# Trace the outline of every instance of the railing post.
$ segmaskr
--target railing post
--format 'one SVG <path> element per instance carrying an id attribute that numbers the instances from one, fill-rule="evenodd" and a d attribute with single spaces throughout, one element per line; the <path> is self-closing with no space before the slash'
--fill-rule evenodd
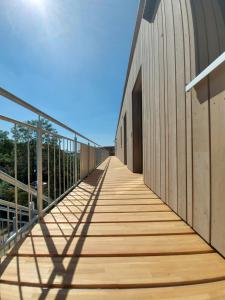
<path id="1" fill-rule="evenodd" d="M 94 169 L 95 169 L 97 165 L 96 162 L 96 144 L 94 144 Z"/>
<path id="2" fill-rule="evenodd" d="M 13 231 L 17 233 L 18 231 L 18 189 L 16 184 L 15 189 L 15 215 L 13 219 Z M 14 177 L 16 181 L 17 179 L 17 143 L 18 137 L 17 126 L 15 123 L 14 127 L 15 131 L 14 144 Z M 17 240 L 17 235 L 16 238 Z"/>
<path id="3" fill-rule="evenodd" d="M 13 232 L 16 232 L 17 230 L 17 218 L 15 215 L 13 218 Z"/>
<path id="4" fill-rule="evenodd" d="M 43 193 L 43 187 L 42 168 L 42 124 L 39 116 L 38 124 L 37 129 L 37 201 L 38 215 L 40 219 L 43 215 L 43 201 L 42 197 Z"/>
<path id="5" fill-rule="evenodd" d="M 22 220 L 22 211 L 20 207 L 19 212 L 19 218 L 20 226 L 21 228 Z"/>
<path id="6" fill-rule="evenodd" d="M 90 144 L 88 141 L 88 176 L 90 173 Z"/>
<path id="7" fill-rule="evenodd" d="M 35 214 L 34 213 L 34 203 L 35 202 L 31 201 L 29 203 L 29 220 L 30 222 L 33 218 Z"/>
<path id="8" fill-rule="evenodd" d="M 59 145 L 58 160 L 58 171 L 59 175 L 58 173 L 59 179 L 59 195 L 60 197 L 62 193 L 61 190 L 61 140 L 59 137 Z"/>
<path id="9" fill-rule="evenodd" d="M 10 218 L 9 209 L 9 205 L 7 205 L 7 236 L 9 236 L 10 230 L 10 221 L 9 223 Z"/>
<path id="10" fill-rule="evenodd" d="M 74 140 L 74 145 L 75 159 L 75 184 L 76 184 L 78 180 L 78 178 L 77 174 L 78 176 L 77 171 L 77 139 L 76 134 Z"/>

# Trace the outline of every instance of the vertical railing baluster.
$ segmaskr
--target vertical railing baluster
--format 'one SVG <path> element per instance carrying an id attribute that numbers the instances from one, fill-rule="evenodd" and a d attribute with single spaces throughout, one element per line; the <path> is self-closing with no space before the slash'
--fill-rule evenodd
<path id="1" fill-rule="evenodd" d="M 14 189 L 15 195 L 15 216 L 13 222 L 14 231 L 18 232 L 18 189 L 16 184 L 15 186 L 15 191 Z M 14 176 L 17 181 L 17 137 L 17 126 L 15 123 L 14 128 L 14 133 L 15 131 L 14 140 Z"/>
<path id="2" fill-rule="evenodd" d="M 28 171 L 27 169 L 28 173 L 27 172 L 28 180 L 28 200 L 29 216 L 29 222 L 30 222 L 32 217 L 31 214 L 30 208 L 31 208 L 30 204 L 31 200 L 30 185 L 30 130 L 28 127 L 28 133 L 27 150 L 27 161 Z"/>
<path id="3" fill-rule="evenodd" d="M 7 205 L 7 236 L 9 236 L 10 232 L 10 222 L 9 217 L 10 219 L 9 209 L 9 205 Z"/>
<path id="4" fill-rule="evenodd" d="M 75 150 L 74 152 L 75 148 L 74 141 L 75 140 L 71 141 L 72 145 L 72 155 L 71 153 L 72 157 L 72 185 L 74 185 L 75 181 L 75 164 L 74 166 L 75 162 Z"/>
<path id="5" fill-rule="evenodd" d="M 90 172 L 90 144 L 88 141 L 88 176 Z"/>
<path id="6" fill-rule="evenodd" d="M 96 168 L 96 144 L 94 144 L 94 168 Z"/>
<path id="7" fill-rule="evenodd" d="M 53 135 L 53 159 L 54 161 L 53 172 L 54 184 L 53 182 L 54 186 L 54 201 L 56 198 L 56 155 L 55 138 Z"/>
<path id="8" fill-rule="evenodd" d="M 70 147 L 70 188 L 72 185 L 72 149 L 71 144 L 72 144 L 70 139 L 70 145 L 69 143 Z"/>
<path id="9" fill-rule="evenodd" d="M 42 218 L 43 214 L 43 183 L 42 164 L 42 123 L 39 115 L 37 130 L 37 202 L 38 212 L 39 218 Z"/>
<path id="10" fill-rule="evenodd" d="M 65 140 L 63 137 L 63 184 L 64 188 L 63 192 L 65 192 Z"/>
<path id="11" fill-rule="evenodd" d="M 70 188 L 70 174 L 71 176 L 70 171 L 70 140 L 68 140 L 68 182 L 67 189 Z"/>
<path id="12" fill-rule="evenodd" d="M 59 175 L 59 196 L 61 196 L 61 140 L 59 137 L 59 155 L 58 153 L 59 157 L 59 164 L 58 168 L 59 170 L 58 169 L 59 173 L 58 171 Z"/>
<path id="13" fill-rule="evenodd" d="M 77 165 L 77 138 L 75 134 L 74 142 L 75 150 L 74 148 L 75 156 L 75 184 L 76 184 L 78 180 Z"/>
<path id="14" fill-rule="evenodd" d="M 66 145 L 67 149 L 66 151 L 67 153 L 66 158 L 67 156 L 66 162 L 67 176 L 66 187 L 68 191 L 69 183 L 69 164 L 68 149 L 68 138 L 67 140 L 67 144 L 66 142 L 67 146 Z"/>
<path id="15" fill-rule="evenodd" d="M 47 151 L 48 161 L 47 160 L 48 167 L 47 165 L 48 171 L 48 205 L 49 205 L 51 201 L 49 200 L 51 199 L 50 196 L 51 196 L 50 189 L 51 178 L 49 177 L 51 177 L 50 174 L 50 145 L 49 141 L 50 139 L 50 135 L 48 135 L 47 147 Z"/>

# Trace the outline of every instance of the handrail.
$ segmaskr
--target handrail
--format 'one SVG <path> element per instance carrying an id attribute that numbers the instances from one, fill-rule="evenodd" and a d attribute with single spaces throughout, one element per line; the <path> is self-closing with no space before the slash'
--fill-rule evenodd
<path id="1" fill-rule="evenodd" d="M 47 119 L 52 122 L 73 133 L 74 134 L 92 143 L 97 146 L 101 147 L 102 146 L 98 144 L 90 139 L 86 137 L 82 134 L 78 132 L 66 125 L 52 117 L 45 113 L 40 110 L 27 102 L 21 99 L 4 89 L 0 87 L 0 95 L 15 103 L 19 104 L 19 105 L 24 107 L 39 115 L 46 119 Z"/>
<path id="2" fill-rule="evenodd" d="M 38 128 L 34 126 L 27 123 L 22 122 L 5 116 L 1 115 L 0 116 L 0 120 L 2 120 L 6 122 L 13 123 L 21 126 L 26 127 L 34 131 L 37 131 L 38 129 Z M 73 141 L 73 139 L 59 134 L 54 132 L 48 132 L 47 130 L 43 129 L 42 128 L 42 132 L 48 135 L 51 135 L 55 137 L 67 139 L 71 141 Z"/>
<path id="3" fill-rule="evenodd" d="M 217 68 L 222 64 L 225 62 L 225 52 L 224 52 L 215 60 L 206 68 L 196 77 L 188 84 L 186 86 L 185 91 L 188 92 L 201 81 L 205 78 Z"/>
<path id="4" fill-rule="evenodd" d="M 6 131 L 6 138 L 3 137 L 3 152 L 11 151 L 10 153 L 9 160 L 5 160 L 0 171 L 0 180 L 4 183 L 2 188 L 5 201 L 0 199 L 0 228 L 6 229 L 8 233 L 2 241 L 3 243 L 0 247 L 0 251 L 5 252 L 6 247 L 10 246 L 12 241 L 17 242 L 20 237 L 35 223 L 39 220 L 69 192 L 86 176 L 95 168 L 107 158 L 109 154 L 105 148 L 87 138 L 83 135 L 24 101 L 5 90 L 0 87 L 0 95 L 13 102 L 37 114 L 37 124 L 34 125 L 16 120 L 4 115 L 0 115 L 0 120 L 7 122 L 12 124 L 11 135 Z M 50 130 L 45 128 L 42 118 L 46 119 L 74 134 L 61 135 L 53 128 Z M 28 219 L 22 219 L 26 210 Z M 20 206 L 25 203 L 29 206 Z M 8 142 L 4 145 L 4 139 Z M 13 203 L 11 196 L 13 192 Z M 84 161 L 89 162 L 84 165 Z M 78 141 L 77 137 L 82 139 Z M 21 172 L 21 163 L 23 171 Z M 26 163 L 24 167 L 22 163 Z"/>

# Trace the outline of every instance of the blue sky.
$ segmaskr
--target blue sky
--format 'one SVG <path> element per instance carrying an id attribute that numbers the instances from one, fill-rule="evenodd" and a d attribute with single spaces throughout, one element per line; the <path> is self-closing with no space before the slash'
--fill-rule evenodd
<path id="1" fill-rule="evenodd" d="M 8 90 L 52 116 L 99 143 L 104 145 L 113 144 L 127 67 L 132 38 L 138 6 L 138 0 L 0 0 L 0 86 Z M 0 114 L 7 115 L 20 120 L 26 120 L 31 117 L 27 112 L 16 107 L 0 98 Z"/>

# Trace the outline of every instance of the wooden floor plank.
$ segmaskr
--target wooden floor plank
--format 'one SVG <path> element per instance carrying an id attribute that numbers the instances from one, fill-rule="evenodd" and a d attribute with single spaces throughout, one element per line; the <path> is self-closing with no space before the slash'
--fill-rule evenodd
<path id="1" fill-rule="evenodd" d="M 84 212 L 82 211 L 88 212 L 101 213 L 105 213 L 111 212 L 111 213 L 134 212 L 154 212 L 167 211 L 171 211 L 171 209 L 166 205 L 165 204 L 157 205 L 151 204 L 153 205 L 131 205 L 129 206 L 125 205 L 115 206 L 117 205 L 111 206 L 97 206 L 93 205 L 83 206 L 75 206 L 77 205 L 71 206 L 60 206 L 54 207 L 51 211 L 51 213 L 71 213 Z"/>
<path id="2" fill-rule="evenodd" d="M 96 197 L 97 196 L 92 196 L 84 194 L 80 194 L 78 195 L 74 195 L 73 198 L 75 200 L 92 200 L 96 199 L 103 200 L 117 200 L 115 199 L 122 200 L 127 200 L 144 199 L 148 200 L 146 199 L 159 198 L 154 194 L 136 194 L 138 195 L 132 194 L 120 194 L 122 195 L 116 194 L 101 194 Z"/>
<path id="3" fill-rule="evenodd" d="M 26 237 L 18 243 L 16 247 L 10 250 L 6 258 L 1 265 L 1 274 L 0 281 L 1 300 L 16 299 L 38 299 L 115 300 L 159 299 L 176 300 L 194 300 L 225 299 L 225 260 L 204 241 L 151 191 L 143 184 L 143 175 L 131 173 L 119 160 L 114 157 L 106 161 L 95 171 L 66 196 L 61 202 L 46 215 L 40 224 L 36 224 Z M 101 174 L 102 178 L 97 177 Z"/>
<path id="4" fill-rule="evenodd" d="M 138 236 L 134 238 L 133 236 L 127 237 L 78 237 L 66 238 L 62 236 L 60 237 L 36 237 L 30 236 L 20 245 L 19 245 L 9 252 L 10 255 L 45 256 L 54 256 L 58 255 L 71 256 L 125 256 L 148 255 L 160 255 L 204 253 L 213 251 L 198 235 L 193 234 L 188 236 L 182 235 L 158 236 Z"/>
<path id="5" fill-rule="evenodd" d="M 96 204 L 97 206 L 114 205 L 152 205 L 163 204 L 163 202 L 159 199 L 155 198 L 157 199 L 152 198 L 154 199 L 138 199 L 124 200 L 119 199 L 115 200 L 97 200 Z M 77 205 L 92 205 L 95 200 L 90 200 L 92 201 L 86 200 L 80 200 L 66 199 L 62 201 L 56 206 L 60 207 L 62 206 Z"/>
<path id="6" fill-rule="evenodd" d="M 193 230 L 183 222 L 174 222 L 151 222 L 129 223 L 90 223 L 87 228 L 86 224 L 78 224 L 62 223 L 52 223 L 36 224 L 31 233 L 31 235 L 36 236 L 48 235 L 57 236 L 83 235 L 88 236 L 115 236 L 134 235 L 132 236 L 141 235 L 157 235 L 180 234 L 186 234 L 193 233 Z"/>
<path id="7" fill-rule="evenodd" d="M 62 299 L 75 300 L 139 300 L 139 299 L 146 300 L 216 300 L 225 300 L 225 281 L 215 282 L 202 284 L 160 288 L 118 289 L 86 289 L 47 289 L 43 291 L 43 289 L 36 287 L 31 287 L 25 286 L 19 287 L 16 285 L 12 285 L 2 284 L 1 289 L 1 295 L 3 300 L 12 300 L 12 294 L 14 295 L 14 299 L 24 299 L 28 300 L 41 299 L 40 297 L 47 296 L 48 300 Z"/>
<path id="8" fill-rule="evenodd" d="M 168 286 L 190 284 L 194 284 L 225 279 L 225 260 L 217 254 L 211 253 L 209 254 L 177 255 L 170 256 L 110 257 L 87 257 L 74 258 L 66 257 L 62 258 L 58 257 L 12 257 L 7 267 L 7 271 L 0 276 L 3 283 L 13 283 L 20 282 L 20 284 L 28 285 L 30 284 L 38 286 L 88 288 L 123 288 Z M 56 275 L 52 278 L 53 271 Z"/>
<path id="9" fill-rule="evenodd" d="M 130 213 L 82 213 L 70 213 L 62 214 L 64 213 L 58 214 L 50 213 L 44 217 L 44 222 L 81 222 L 79 221 L 86 222 L 126 222 L 161 221 L 168 221 L 181 220 L 175 213 L 171 212 L 165 212 L 150 212 Z"/>
<path id="10" fill-rule="evenodd" d="M 136 196 L 144 195 L 148 196 L 155 195 L 154 193 L 149 190 L 144 190 L 140 191 L 135 189 L 129 190 L 123 190 L 125 191 L 110 189 L 112 190 L 106 191 L 105 191 L 101 189 L 100 191 L 95 191 L 79 190 L 73 193 L 72 195 L 73 197 L 87 195 L 85 196 L 90 196 L 110 195 L 114 196 L 115 195 L 122 195 L 120 196 L 127 195 L 138 195 Z"/>

